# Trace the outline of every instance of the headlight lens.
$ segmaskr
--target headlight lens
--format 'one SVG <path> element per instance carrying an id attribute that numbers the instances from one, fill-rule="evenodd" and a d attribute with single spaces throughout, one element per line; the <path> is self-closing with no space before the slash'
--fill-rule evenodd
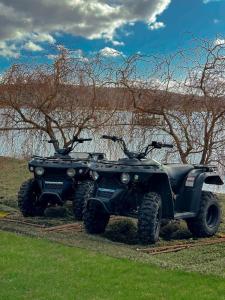
<path id="1" fill-rule="evenodd" d="M 36 167 L 35 170 L 36 175 L 41 176 L 44 174 L 44 168 L 42 167 Z"/>
<path id="2" fill-rule="evenodd" d="M 134 181 L 138 181 L 139 179 L 139 175 L 135 174 L 134 177 Z"/>
<path id="3" fill-rule="evenodd" d="M 70 177 L 74 177 L 76 173 L 75 169 L 71 168 L 67 169 L 67 175 Z"/>
<path id="4" fill-rule="evenodd" d="M 34 167 L 32 166 L 29 167 L 30 172 L 33 172 L 34 171 Z"/>
<path id="5" fill-rule="evenodd" d="M 99 174 L 95 171 L 92 171 L 91 175 L 92 177 L 95 181 L 99 178 Z"/>
<path id="6" fill-rule="evenodd" d="M 125 184 L 129 183 L 130 179 L 130 175 L 127 173 L 122 173 L 121 176 L 121 182 Z"/>

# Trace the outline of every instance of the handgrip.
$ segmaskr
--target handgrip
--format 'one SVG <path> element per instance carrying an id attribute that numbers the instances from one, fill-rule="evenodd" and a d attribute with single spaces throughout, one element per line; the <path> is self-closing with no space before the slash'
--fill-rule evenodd
<path id="1" fill-rule="evenodd" d="M 112 139 L 112 137 L 107 135 L 102 135 L 102 137 L 100 138 L 107 139 Z"/>
<path id="2" fill-rule="evenodd" d="M 79 140 L 86 141 L 92 141 L 92 138 L 82 138 Z"/>
<path id="3" fill-rule="evenodd" d="M 171 144 L 162 144 L 162 147 L 171 148 L 173 148 L 173 145 Z"/>
<path id="4" fill-rule="evenodd" d="M 58 141 L 56 139 L 52 139 L 47 141 L 49 143 L 54 143 Z"/>
<path id="5" fill-rule="evenodd" d="M 92 138 L 80 138 L 74 137 L 74 142 L 83 143 L 81 142 L 88 141 L 92 141 Z"/>
<path id="6" fill-rule="evenodd" d="M 107 139 L 111 140 L 115 142 L 120 140 L 118 137 L 114 136 L 102 135 L 102 137 L 100 138 Z"/>
<path id="7" fill-rule="evenodd" d="M 173 148 L 173 145 L 172 144 L 168 144 L 155 141 L 153 141 L 151 145 L 153 147 L 157 149 L 159 149 L 163 147 L 166 148 Z"/>

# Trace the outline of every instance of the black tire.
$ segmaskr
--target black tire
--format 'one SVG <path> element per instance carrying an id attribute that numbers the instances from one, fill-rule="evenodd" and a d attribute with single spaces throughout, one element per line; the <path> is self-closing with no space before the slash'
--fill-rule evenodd
<path id="1" fill-rule="evenodd" d="M 80 221 L 83 219 L 83 215 L 85 203 L 87 200 L 88 199 L 92 196 L 94 187 L 94 182 L 90 180 L 85 180 L 87 181 L 80 182 L 75 188 L 73 198 L 73 211 L 75 218 L 75 219 Z"/>
<path id="2" fill-rule="evenodd" d="M 143 200 L 139 208 L 138 213 L 138 233 L 139 239 L 142 244 L 146 244 L 153 243 L 157 242 L 159 238 L 160 227 L 161 223 L 162 211 L 162 203 L 160 195 L 156 193 L 152 192 L 144 195 Z"/>
<path id="3" fill-rule="evenodd" d="M 199 212 L 197 216 L 195 218 L 187 219 L 186 221 L 188 228 L 194 237 L 209 237 L 214 235 L 217 231 L 219 227 L 221 220 L 221 209 L 217 199 L 216 195 L 210 192 L 204 191 L 203 191 L 201 195 L 201 199 Z"/>
<path id="4" fill-rule="evenodd" d="M 34 179 L 29 179 L 22 184 L 18 193 L 18 206 L 24 217 L 27 217 L 32 216 L 30 217 L 39 216 L 43 216 L 46 206 L 42 204 L 38 204 L 37 200 L 40 194 L 40 190 L 38 186 L 38 185 Z"/>
<path id="5" fill-rule="evenodd" d="M 85 206 L 83 218 L 84 222 L 84 225 L 87 233 L 92 234 L 99 234 L 104 233 L 106 227 L 108 223 L 110 216 L 110 215 L 104 212 L 103 212 L 101 207 L 97 205 L 92 202 L 89 203 L 89 204 Z"/>

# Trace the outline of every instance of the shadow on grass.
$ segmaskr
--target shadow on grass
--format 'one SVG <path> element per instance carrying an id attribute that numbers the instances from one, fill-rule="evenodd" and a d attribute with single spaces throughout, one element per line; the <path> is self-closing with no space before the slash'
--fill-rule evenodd
<path id="1" fill-rule="evenodd" d="M 103 236 L 111 241 L 123 243 L 132 245 L 133 244 L 138 244 L 139 242 L 137 230 L 137 226 L 136 222 L 130 219 L 121 219 L 123 220 L 114 221 L 108 225 L 106 230 Z M 162 239 L 167 241 L 172 240 L 179 240 L 192 238 L 191 234 L 187 228 L 185 223 L 181 221 L 182 222 L 176 221 L 165 222 L 161 227 L 160 236 Z"/>

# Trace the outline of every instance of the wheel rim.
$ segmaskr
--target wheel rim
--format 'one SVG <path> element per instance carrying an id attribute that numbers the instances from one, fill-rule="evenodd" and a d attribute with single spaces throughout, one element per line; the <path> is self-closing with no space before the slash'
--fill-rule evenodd
<path id="1" fill-rule="evenodd" d="M 216 205 L 213 205 L 209 206 L 209 207 L 207 211 L 206 218 L 206 222 L 208 227 L 213 228 L 216 224 L 217 226 L 218 221 L 219 211 L 217 206 Z"/>

